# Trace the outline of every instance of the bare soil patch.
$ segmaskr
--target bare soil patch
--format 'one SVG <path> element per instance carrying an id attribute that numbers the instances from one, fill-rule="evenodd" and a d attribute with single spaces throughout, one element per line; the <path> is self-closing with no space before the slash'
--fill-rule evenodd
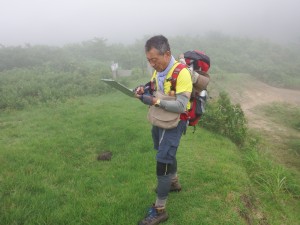
<path id="1" fill-rule="evenodd" d="M 280 88 L 273 87 L 266 84 L 257 80 L 253 80 L 251 81 L 247 81 L 247 85 L 243 86 L 241 93 L 232 91 L 231 96 L 234 102 L 240 104 L 248 120 L 250 128 L 259 128 L 268 131 L 274 130 L 274 124 L 267 118 L 263 116 L 257 112 L 256 107 L 261 105 L 274 103 L 275 102 L 282 102 L 286 103 L 300 107 L 300 91 Z M 284 132 L 284 129 L 278 127 L 278 124 L 276 124 L 277 129 L 282 129 Z"/>

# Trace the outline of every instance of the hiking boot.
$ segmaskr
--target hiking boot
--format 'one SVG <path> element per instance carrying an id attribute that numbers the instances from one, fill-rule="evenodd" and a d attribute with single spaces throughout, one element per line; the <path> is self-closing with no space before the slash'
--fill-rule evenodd
<path id="1" fill-rule="evenodd" d="M 172 179 L 170 190 L 170 192 L 180 192 L 181 190 L 182 189 L 177 176 L 173 178 Z"/>
<path id="2" fill-rule="evenodd" d="M 171 184 L 169 192 L 180 192 L 182 188 L 179 182 L 178 177 L 174 177 L 176 178 L 172 178 Z M 156 186 L 155 191 L 157 194 L 157 188 Z"/>
<path id="3" fill-rule="evenodd" d="M 168 215 L 164 207 L 156 207 L 153 203 L 153 205 L 149 210 L 147 214 L 144 219 L 139 222 L 138 225 L 155 225 L 165 221 L 168 219 Z"/>

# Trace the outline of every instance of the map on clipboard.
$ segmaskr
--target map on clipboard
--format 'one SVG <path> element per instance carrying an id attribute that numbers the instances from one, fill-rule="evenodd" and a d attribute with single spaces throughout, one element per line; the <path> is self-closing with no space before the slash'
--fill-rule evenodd
<path id="1" fill-rule="evenodd" d="M 130 97 L 135 97 L 134 93 L 132 89 L 130 89 L 114 80 L 110 79 L 101 79 L 101 81 L 102 81 L 113 87 L 118 90 Z"/>

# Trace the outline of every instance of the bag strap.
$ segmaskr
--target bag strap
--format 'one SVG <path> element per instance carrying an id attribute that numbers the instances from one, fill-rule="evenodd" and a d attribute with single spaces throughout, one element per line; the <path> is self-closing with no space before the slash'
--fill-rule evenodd
<path id="1" fill-rule="evenodd" d="M 166 80 L 171 82 L 171 91 L 174 91 L 176 94 L 176 87 L 177 79 L 181 70 L 187 67 L 185 64 L 179 63 L 173 71 L 171 77 Z M 186 120 L 188 123 L 189 118 L 188 113 L 186 110 L 184 113 L 181 113 L 180 118 L 182 120 Z M 185 135 L 186 131 L 186 129 L 184 132 Z"/>
<path id="2" fill-rule="evenodd" d="M 167 79 L 167 81 L 171 81 L 171 91 L 175 91 L 176 93 L 176 85 L 178 76 L 180 72 L 183 68 L 187 68 L 185 67 L 187 66 L 181 63 L 179 63 L 173 71 L 171 77 Z"/>

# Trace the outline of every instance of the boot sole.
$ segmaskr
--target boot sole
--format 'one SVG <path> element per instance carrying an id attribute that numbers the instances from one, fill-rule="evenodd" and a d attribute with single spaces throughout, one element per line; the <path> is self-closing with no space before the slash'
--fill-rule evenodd
<path id="1" fill-rule="evenodd" d="M 168 218 L 168 214 L 167 217 L 159 221 L 160 222 L 155 224 L 158 224 L 163 223 L 167 221 L 169 217 Z M 137 224 L 139 225 L 143 225 L 142 221 L 141 221 Z"/>

